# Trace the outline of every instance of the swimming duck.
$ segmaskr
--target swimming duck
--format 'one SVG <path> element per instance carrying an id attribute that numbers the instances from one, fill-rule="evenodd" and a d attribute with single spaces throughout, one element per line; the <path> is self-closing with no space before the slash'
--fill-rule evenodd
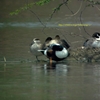
<path id="1" fill-rule="evenodd" d="M 38 56 L 41 56 L 43 54 L 37 50 L 40 50 L 42 46 L 41 40 L 40 42 L 40 39 L 34 38 L 32 44 L 31 42 L 30 50 L 32 54 L 36 57 L 37 61 L 39 61 Z"/>
<path id="2" fill-rule="evenodd" d="M 86 40 L 84 43 L 82 48 L 86 47 L 91 48 L 99 48 L 100 46 L 100 33 L 99 32 L 95 32 L 92 36 L 92 38 Z"/>
<path id="3" fill-rule="evenodd" d="M 56 35 L 54 39 L 53 39 L 50 37 L 47 38 L 44 43 L 42 47 L 42 48 L 41 52 L 50 59 L 50 63 L 52 63 L 52 60 L 56 61 L 60 61 L 63 60 L 68 57 L 69 54 L 67 49 L 70 47 L 68 43 L 63 39 L 62 38 L 61 40 L 59 35 Z"/>

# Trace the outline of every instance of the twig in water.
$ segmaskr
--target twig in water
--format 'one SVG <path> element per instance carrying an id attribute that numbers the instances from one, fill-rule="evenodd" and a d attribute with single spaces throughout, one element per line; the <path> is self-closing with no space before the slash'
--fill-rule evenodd
<path id="1" fill-rule="evenodd" d="M 4 62 L 6 62 L 7 61 L 5 57 L 2 58 L 4 58 Z"/>

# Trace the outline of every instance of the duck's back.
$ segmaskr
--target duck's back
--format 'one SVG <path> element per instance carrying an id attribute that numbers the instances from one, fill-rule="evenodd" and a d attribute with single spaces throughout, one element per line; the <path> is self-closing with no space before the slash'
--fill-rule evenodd
<path id="1" fill-rule="evenodd" d="M 92 47 L 93 45 L 93 43 L 95 39 L 93 38 L 89 38 L 91 39 L 87 39 L 84 43 L 83 46 L 86 47 Z"/>
<path id="2" fill-rule="evenodd" d="M 60 44 L 62 45 L 67 49 L 71 46 L 63 39 L 62 39 Z"/>

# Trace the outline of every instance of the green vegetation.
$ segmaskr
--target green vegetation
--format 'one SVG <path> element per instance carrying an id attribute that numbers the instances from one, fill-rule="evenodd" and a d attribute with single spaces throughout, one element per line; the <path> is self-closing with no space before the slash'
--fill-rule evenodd
<path id="1" fill-rule="evenodd" d="M 26 4 L 22 7 L 19 8 L 12 12 L 10 12 L 11 17 L 13 15 L 17 15 L 21 12 L 27 10 L 31 8 L 35 5 L 38 6 L 42 6 L 51 2 L 52 1 L 53 2 L 54 1 L 58 1 L 56 0 L 39 0 L 36 2 L 34 2 Z M 54 13 L 59 10 L 60 10 L 60 9 L 63 5 L 67 5 L 69 1 L 72 2 L 74 1 L 72 0 L 60 0 L 62 1 L 57 7 L 53 8 L 53 13 Z M 91 7 L 90 6 L 94 7 L 94 5 L 100 5 L 100 1 L 90 0 L 77 0 L 80 1 L 88 2 L 87 7 Z"/>
<path id="2" fill-rule="evenodd" d="M 21 12 L 27 10 L 31 8 L 35 5 L 39 6 L 37 5 L 41 6 L 50 2 L 51 1 L 55 1 L 53 0 L 39 0 L 39 1 L 31 3 L 26 4 L 22 7 L 19 8 L 12 12 L 10 12 L 11 17 L 13 15 L 17 15 Z"/>

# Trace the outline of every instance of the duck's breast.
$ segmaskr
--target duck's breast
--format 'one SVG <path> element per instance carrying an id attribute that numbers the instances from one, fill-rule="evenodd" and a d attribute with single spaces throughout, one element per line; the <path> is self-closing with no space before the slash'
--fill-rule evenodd
<path id="1" fill-rule="evenodd" d="M 62 51 L 56 51 L 55 54 L 57 57 L 63 59 L 61 58 L 66 58 L 68 55 L 68 50 L 65 48 L 64 47 Z"/>
<path id="2" fill-rule="evenodd" d="M 96 40 L 95 40 L 92 45 L 94 47 L 98 47 L 99 49 L 100 45 L 100 41 Z"/>

